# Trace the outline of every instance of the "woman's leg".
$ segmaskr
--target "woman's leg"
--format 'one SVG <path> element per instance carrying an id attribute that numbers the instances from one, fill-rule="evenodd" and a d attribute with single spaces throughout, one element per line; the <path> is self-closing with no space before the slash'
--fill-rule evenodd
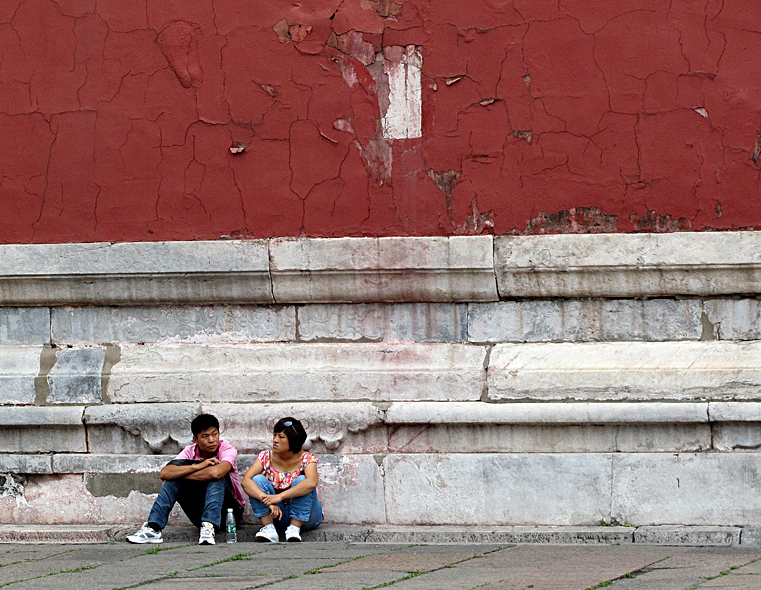
<path id="1" fill-rule="evenodd" d="M 250 496 L 250 502 L 254 514 L 260 521 L 264 525 L 273 524 L 273 517 L 268 506 L 259 500 L 258 500 Z M 258 486 L 260 490 L 269 495 L 274 495 L 276 491 L 269 480 L 262 474 L 259 474 L 253 477 L 253 482 Z M 282 503 L 280 506 L 281 510 L 283 509 Z"/>
<path id="2" fill-rule="evenodd" d="M 322 507 L 315 489 L 310 492 L 302 496 L 291 498 L 290 503 L 290 523 L 298 527 L 303 531 L 308 531 L 316 528 L 322 523 Z M 291 488 L 302 481 L 306 478 L 302 475 L 295 480 Z"/>

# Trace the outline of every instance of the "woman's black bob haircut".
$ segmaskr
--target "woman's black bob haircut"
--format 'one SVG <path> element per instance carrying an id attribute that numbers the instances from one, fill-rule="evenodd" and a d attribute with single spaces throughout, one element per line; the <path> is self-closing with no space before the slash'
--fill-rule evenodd
<path id="1" fill-rule="evenodd" d="M 286 417 L 279 420 L 275 425 L 273 429 L 273 433 L 277 433 L 284 432 L 289 442 L 289 450 L 295 453 L 301 450 L 307 438 L 306 432 L 301 422 L 293 417 Z"/>

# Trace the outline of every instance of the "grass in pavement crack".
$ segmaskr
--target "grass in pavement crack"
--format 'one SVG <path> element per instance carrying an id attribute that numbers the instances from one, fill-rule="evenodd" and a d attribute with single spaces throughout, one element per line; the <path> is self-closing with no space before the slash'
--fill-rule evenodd
<path id="1" fill-rule="evenodd" d="M 243 553 L 237 554 L 231 557 L 223 559 L 210 563 L 206 564 L 193 568 L 188 569 L 187 571 L 194 571 L 205 568 L 228 562 L 243 560 L 250 560 L 253 553 Z"/>
<path id="2" fill-rule="evenodd" d="M 180 545 L 171 547 L 153 547 L 141 553 L 132 556 L 132 558 L 138 557 L 146 555 L 154 555 L 160 552 L 174 550 L 192 546 L 195 544 L 184 544 Z"/>

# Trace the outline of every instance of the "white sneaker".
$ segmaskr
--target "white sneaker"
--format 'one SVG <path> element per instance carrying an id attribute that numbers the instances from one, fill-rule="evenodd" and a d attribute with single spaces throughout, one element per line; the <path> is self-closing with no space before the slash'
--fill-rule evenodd
<path id="1" fill-rule="evenodd" d="M 145 543 L 158 544 L 163 543 L 162 532 L 160 531 L 156 531 L 152 528 L 151 528 L 146 521 L 138 531 L 132 535 L 126 537 L 126 540 L 131 543 L 140 544 L 147 544 Z"/>
<path id="2" fill-rule="evenodd" d="M 256 533 L 255 538 L 255 542 L 266 542 L 279 543 L 279 537 L 277 532 L 273 524 L 269 524 L 264 526 Z"/>
<path id="3" fill-rule="evenodd" d="M 300 527 L 290 524 L 286 529 L 285 534 L 285 538 L 287 542 L 301 542 L 302 540 L 300 534 Z"/>
<path id="4" fill-rule="evenodd" d="M 198 544 L 204 544 L 215 545 L 215 530 L 213 524 L 206 522 L 202 522 Z"/>

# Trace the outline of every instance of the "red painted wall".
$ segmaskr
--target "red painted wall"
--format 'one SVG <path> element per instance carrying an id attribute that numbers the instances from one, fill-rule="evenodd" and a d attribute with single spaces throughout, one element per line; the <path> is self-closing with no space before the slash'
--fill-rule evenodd
<path id="1" fill-rule="evenodd" d="M 0 242 L 34 242 L 211 239 L 222 237 L 385 235 L 430 235 L 491 232 L 656 231 L 755 228 L 761 226 L 759 154 L 761 150 L 761 3 L 739 0 L 307 0 L 4 0 L 0 5 Z M 379 87 L 360 60 L 387 46 L 419 45 L 423 59 L 423 137 L 389 142 L 379 136 Z M 235 141 L 244 146 L 242 154 L 230 153 Z"/>

